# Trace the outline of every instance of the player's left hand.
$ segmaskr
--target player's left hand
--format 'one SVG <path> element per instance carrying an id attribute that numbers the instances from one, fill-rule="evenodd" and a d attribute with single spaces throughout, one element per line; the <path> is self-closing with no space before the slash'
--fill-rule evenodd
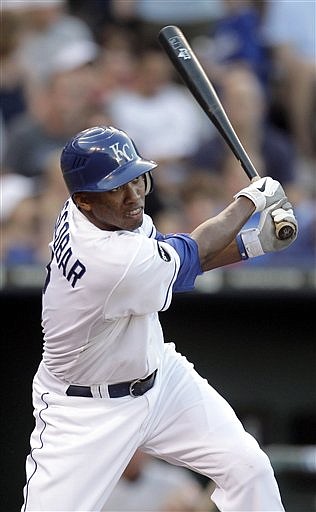
<path id="1" fill-rule="evenodd" d="M 293 211 L 291 203 L 282 199 L 277 203 L 270 206 L 261 212 L 258 227 L 247 230 L 241 232 L 241 237 L 245 246 L 246 252 L 249 258 L 255 257 L 267 253 L 280 251 L 285 249 L 293 243 L 297 237 L 298 229 L 298 224 Z M 283 222 L 284 221 L 291 223 L 295 226 L 295 231 L 291 237 L 283 240 L 277 238 L 276 235 L 275 223 Z"/>

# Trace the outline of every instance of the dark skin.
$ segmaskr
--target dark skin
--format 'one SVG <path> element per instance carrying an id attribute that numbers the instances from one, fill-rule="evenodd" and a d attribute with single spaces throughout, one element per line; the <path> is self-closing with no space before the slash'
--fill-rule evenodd
<path id="1" fill-rule="evenodd" d="M 74 194 L 74 199 L 75 203 L 82 212 L 94 225 L 103 230 L 113 231 L 120 230 L 124 230 L 133 231 L 142 225 L 145 202 L 145 186 L 144 177 L 141 176 L 122 186 L 106 192 L 82 192 Z"/>
<path id="2" fill-rule="evenodd" d="M 108 192 L 77 192 L 73 197 L 75 203 L 81 212 L 96 226 L 100 229 L 109 231 L 124 230 L 132 231 L 140 227 L 143 221 L 145 202 L 145 184 L 143 175 L 126 184 Z M 237 234 L 255 210 L 254 204 L 247 197 L 240 197 L 229 205 L 217 215 L 199 225 L 190 235 L 198 244 L 200 260 L 203 271 L 207 271 L 219 267 L 238 262 L 241 258 L 235 239 Z"/>

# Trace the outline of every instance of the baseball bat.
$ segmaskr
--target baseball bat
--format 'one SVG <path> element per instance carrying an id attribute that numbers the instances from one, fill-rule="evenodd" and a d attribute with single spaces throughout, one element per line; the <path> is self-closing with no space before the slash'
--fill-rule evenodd
<path id="1" fill-rule="evenodd" d="M 226 142 L 239 162 L 250 180 L 255 180 L 260 178 L 258 173 L 234 130 L 217 94 L 214 88 L 183 33 L 177 26 L 170 25 L 162 28 L 159 33 L 158 38 L 160 43 L 184 82 L 203 110 L 215 126 Z M 276 236 L 280 239 L 286 239 L 291 237 L 295 231 L 295 227 L 292 223 L 286 222 L 281 222 L 276 224 Z"/>

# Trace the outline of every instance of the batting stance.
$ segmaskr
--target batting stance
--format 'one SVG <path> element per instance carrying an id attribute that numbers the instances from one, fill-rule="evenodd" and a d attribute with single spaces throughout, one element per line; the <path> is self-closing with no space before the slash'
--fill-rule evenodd
<path id="1" fill-rule="evenodd" d="M 157 314 L 169 307 L 173 292 L 192 290 L 197 276 L 211 269 L 286 248 L 295 239 L 280 240 L 275 237 L 274 221 L 287 220 L 297 226 L 293 211 L 280 184 L 269 177 L 263 178 L 240 191 L 222 212 L 200 225 L 190 234 L 163 235 L 156 230 L 150 217 L 144 213 L 145 197 L 152 188 L 151 172 L 158 164 L 142 159 L 128 135 L 112 127 L 99 126 L 80 132 L 65 145 L 61 157 L 61 167 L 70 195 L 57 220 L 51 247 L 52 255 L 43 292 L 42 324 L 44 335 L 43 357 L 33 381 L 33 400 L 36 423 L 31 438 L 31 450 L 26 462 L 26 481 L 22 511 L 100 511 L 137 448 L 176 465 L 184 466 L 212 479 L 217 487 L 211 498 L 221 511 L 284 511 L 270 462 L 253 437 L 246 432 L 230 406 L 176 349 L 173 343 L 165 343 Z M 262 212 L 257 229 L 239 231 L 255 211 Z"/>

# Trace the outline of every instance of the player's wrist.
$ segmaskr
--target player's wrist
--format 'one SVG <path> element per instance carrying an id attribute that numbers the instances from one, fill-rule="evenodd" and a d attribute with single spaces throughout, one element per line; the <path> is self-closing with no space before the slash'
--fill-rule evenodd
<path id="1" fill-rule="evenodd" d="M 245 246 L 240 233 L 239 233 L 236 238 L 236 242 L 241 258 L 241 260 L 247 260 L 249 257 L 246 250 Z"/>
<path id="2" fill-rule="evenodd" d="M 251 200 L 255 206 L 255 212 L 261 212 L 267 207 L 277 202 L 282 199 L 285 199 L 286 197 L 283 189 L 279 182 L 275 180 L 270 177 L 265 177 L 251 182 L 251 184 L 238 192 L 234 195 L 234 199 L 244 196 Z"/>
<path id="3" fill-rule="evenodd" d="M 246 254 L 246 257 L 240 256 L 244 259 L 252 258 L 263 255 L 264 251 L 259 238 L 259 231 L 257 228 L 253 228 L 241 232 L 238 236 L 240 237 L 239 246 L 237 241 L 237 246 L 243 248 L 244 254 Z"/>
<path id="4" fill-rule="evenodd" d="M 243 191 L 241 191 L 234 196 L 235 200 L 242 197 L 248 199 L 254 206 L 254 213 L 261 211 L 264 209 L 266 202 L 264 195 L 260 192 L 256 190 L 253 190 L 249 191 L 246 189 Z"/>

